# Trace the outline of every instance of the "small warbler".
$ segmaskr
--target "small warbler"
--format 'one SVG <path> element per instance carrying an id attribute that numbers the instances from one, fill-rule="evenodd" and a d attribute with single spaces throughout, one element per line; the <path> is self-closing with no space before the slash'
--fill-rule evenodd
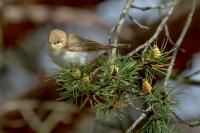
<path id="1" fill-rule="evenodd" d="M 86 39 L 84 39 L 72 33 L 66 33 L 63 31 L 58 29 L 54 29 L 50 31 L 50 32 L 48 40 L 48 53 L 54 63 L 61 67 L 63 67 L 69 64 L 72 64 L 77 63 L 81 65 L 84 65 L 90 63 L 96 59 L 103 54 L 109 52 L 109 50 L 113 48 L 128 47 L 131 45 L 129 44 L 108 44 L 106 45 L 98 43 L 97 42 Z"/>

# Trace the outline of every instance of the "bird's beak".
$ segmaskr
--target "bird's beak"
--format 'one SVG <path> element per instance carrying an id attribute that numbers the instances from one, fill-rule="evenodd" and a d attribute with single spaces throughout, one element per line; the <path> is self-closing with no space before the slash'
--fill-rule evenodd
<path id="1" fill-rule="evenodd" d="M 48 44 L 51 45 L 55 42 L 52 41 L 48 41 Z"/>

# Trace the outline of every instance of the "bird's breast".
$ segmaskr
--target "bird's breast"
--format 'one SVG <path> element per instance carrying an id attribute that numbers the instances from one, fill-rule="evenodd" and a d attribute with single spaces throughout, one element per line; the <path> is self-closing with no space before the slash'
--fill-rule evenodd
<path id="1" fill-rule="evenodd" d="M 64 50 L 66 51 L 63 51 L 53 55 L 51 55 L 52 60 L 57 64 L 60 66 L 65 66 L 69 64 L 76 64 L 74 63 L 78 64 L 83 65 L 87 64 L 91 62 L 101 55 L 102 54 L 106 52 L 107 51 L 88 51 L 90 52 L 85 51 L 81 52 L 83 51 L 73 52 L 75 51 L 70 51 Z"/>

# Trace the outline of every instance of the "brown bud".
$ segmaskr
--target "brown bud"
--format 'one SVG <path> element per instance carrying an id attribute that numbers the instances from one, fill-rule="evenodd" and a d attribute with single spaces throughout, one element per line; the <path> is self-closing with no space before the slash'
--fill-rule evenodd
<path id="1" fill-rule="evenodd" d="M 152 91 L 152 87 L 148 81 L 149 80 L 143 79 L 142 81 L 143 89 L 145 93 L 151 93 Z"/>
<path id="2" fill-rule="evenodd" d="M 159 59 L 161 55 L 160 49 L 159 49 L 157 45 L 154 45 L 153 47 L 152 54 L 153 52 L 153 56 L 155 59 Z"/>

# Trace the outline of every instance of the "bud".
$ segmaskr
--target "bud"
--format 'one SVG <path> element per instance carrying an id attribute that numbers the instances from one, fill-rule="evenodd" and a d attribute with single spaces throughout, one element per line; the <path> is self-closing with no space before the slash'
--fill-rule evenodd
<path id="1" fill-rule="evenodd" d="M 143 89 L 145 93 L 151 93 L 152 91 L 152 87 L 149 82 L 145 79 L 142 80 Z"/>
<path id="2" fill-rule="evenodd" d="M 83 81 L 88 84 L 90 81 L 89 77 L 85 72 L 83 75 Z"/>
<path id="3" fill-rule="evenodd" d="M 71 74 L 74 79 L 80 79 L 81 75 L 81 71 L 78 69 L 72 69 L 71 72 Z"/>
<path id="4" fill-rule="evenodd" d="M 160 49 L 159 49 L 157 45 L 154 45 L 153 47 L 152 54 L 153 52 L 153 56 L 155 59 L 159 59 L 161 55 Z"/>
<path id="5" fill-rule="evenodd" d="M 119 72 L 119 68 L 115 65 L 117 64 L 112 64 L 110 67 L 112 75 L 114 73 L 118 73 Z"/>

